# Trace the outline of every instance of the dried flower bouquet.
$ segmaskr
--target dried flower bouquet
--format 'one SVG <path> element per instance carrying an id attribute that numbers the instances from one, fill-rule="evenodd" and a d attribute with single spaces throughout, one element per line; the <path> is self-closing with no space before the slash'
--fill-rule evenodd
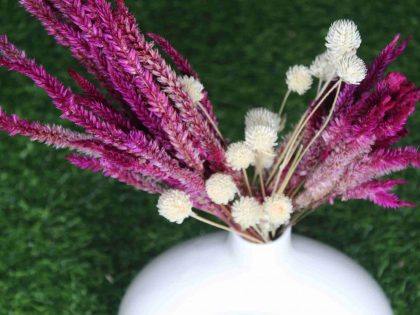
<path id="1" fill-rule="evenodd" d="M 362 39 L 353 21 L 341 20 L 332 23 L 326 38 L 326 51 L 317 57 L 309 67 L 298 65 L 290 67 L 286 74 L 287 91 L 277 113 L 262 108 L 251 109 L 246 115 L 244 141 L 228 144 L 220 132 L 207 92 L 189 63 L 163 38 L 153 33 L 143 34 L 122 0 L 117 0 L 115 8 L 105 0 L 20 0 L 22 6 L 38 19 L 59 44 L 69 48 L 72 54 L 101 85 L 96 86 L 74 70 L 68 72 L 81 91 L 77 92 L 66 86 L 9 42 L 5 35 L 0 36 L 0 66 L 27 76 L 47 92 L 54 104 L 62 113 L 61 118 L 69 120 L 84 129 L 82 134 L 56 126 L 27 121 L 14 115 L 8 115 L 0 107 L 0 128 L 12 135 L 22 135 L 58 148 L 68 148 L 76 152 L 67 157 L 70 162 L 80 168 L 102 173 L 141 190 L 160 195 L 157 207 L 160 214 L 172 222 L 181 223 L 189 217 L 238 233 L 248 240 L 259 243 L 267 242 L 278 237 L 286 227 L 295 224 L 307 213 L 324 203 L 336 200 L 365 199 L 389 209 L 413 204 L 402 200 L 389 191 L 404 180 L 377 179 L 384 175 L 410 167 L 420 167 L 420 155 L 415 147 L 394 148 L 394 144 L 407 134 L 405 125 L 420 97 L 420 90 L 401 73 L 385 73 L 386 68 L 404 51 L 407 40 L 399 44 L 399 35 L 386 46 L 368 68 L 356 54 Z M 319 81 L 315 98 L 289 133 L 278 138 L 286 123 L 284 112 L 290 93 L 302 95 L 311 89 L 314 77 Z M 176 67 L 176 71 L 163 59 L 156 46 L 168 56 Z M 214 220 L 193 211 L 193 207 L 218 218 Z"/>

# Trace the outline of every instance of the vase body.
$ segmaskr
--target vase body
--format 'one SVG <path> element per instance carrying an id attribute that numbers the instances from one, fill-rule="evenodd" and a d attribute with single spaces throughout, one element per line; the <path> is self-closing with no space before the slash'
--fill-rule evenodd
<path id="1" fill-rule="evenodd" d="M 292 235 L 289 228 L 282 237 L 274 242 L 262 245 L 252 244 L 233 234 L 223 233 L 215 233 L 183 243 L 161 255 L 144 268 L 131 284 L 120 306 L 119 315 L 301 315 L 392 315 L 389 303 L 381 289 L 368 273 L 352 260 L 329 246 L 299 235 Z"/>

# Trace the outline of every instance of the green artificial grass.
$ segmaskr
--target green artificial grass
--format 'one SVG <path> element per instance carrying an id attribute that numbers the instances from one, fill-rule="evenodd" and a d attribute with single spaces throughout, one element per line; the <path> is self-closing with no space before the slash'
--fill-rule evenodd
<path id="1" fill-rule="evenodd" d="M 169 223 L 157 215 L 155 207 L 156 198 L 109 179 L 70 166 L 64 159 L 67 152 L 54 150 L 21 137 L 11 138 L 1 133 L 0 142 L 0 314 L 21 315 L 115 314 L 126 287 L 137 272 L 154 257 L 169 247 L 183 240 L 214 230 L 190 219 L 180 226 Z M 315 55 L 323 50 L 323 39 L 330 23 L 337 18 L 353 18 L 359 26 L 363 39 L 360 55 L 369 62 L 397 32 L 414 36 L 406 53 L 392 68 L 407 74 L 412 81 L 420 85 L 420 7 L 417 0 L 405 1 L 386 0 L 294 1 L 268 0 L 258 1 L 174 0 L 126 0 L 143 30 L 156 32 L 166 37 L 188 58 L 199 73 L 211 94 L 222 132 L 231 139 L 238 140 L 242 135 L 244 114 L 251 106 L 262 105 L 275 109 L 285 92 L 284 74 L 288 66 L 298 63 L 308 64 Z M 323 207 L 300 224 L 295 231 L 332 245 L 358 261 L 376 278 L 390 299 L 397 315 L 420 315 L 420 252 L 419 248 L 420 214 L 418 207 L 395 211 L 382 209 L 367 202 L 352 201 Z M 7 33 L 12 41 L 45 66 L 47 70 L 69 83 L 67 67 L 81 68 L 65 49 L 56 45 L 39 24 L 12 0 L 0 0 L 0 33 Z M 60 124 L 59 114 L 43 91 L 37 88 L 27 79 L 0 69 L 0 104 L 9 112 L 16 112 L 22 117 Z M 397 191 L 401 197 L 420 203 L 419 171 L 409 170 L 396 175 L 411 181 Z M 420 116 L 417 112 L 408 123 L 412 133 L 403 143 L 418 145 L 420 141 Z M 306 104 L 293 95 L 287 107 L 291 122 L 301 113 Z"/>

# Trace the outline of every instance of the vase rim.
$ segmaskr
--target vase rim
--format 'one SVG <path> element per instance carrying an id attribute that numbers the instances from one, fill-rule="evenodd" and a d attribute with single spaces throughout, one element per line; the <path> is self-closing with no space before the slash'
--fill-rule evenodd
<path id="1" fill-rule="evenodd" d="M 242 242 L 249 245 L 251 247 L 271 247 L 269 246 L 275 247 L 279 243 L 289 242 L 292 231 L 292 226 L 288 226 L 284 231 L 281 236 L 274 240 L 270 240 L 269 242 L 261 243 L 255 243 L 248 240 L 244 238 L 238 234 L 234 232 L 230 232 L 229 234 L 231 238 L 235 238 L 238 242 Z"/>
<path id="2" fill-rule="evenodd" d="M 244 239 L 239 235 L 232 233 L 229 236 L 227 240 L 230 250 L 235 257 L 248 265 L 253 265 L 258 266 L 270 264 L 276 264 L 284 260 L 284 257 L 289 255 L 290 250 L 292 249 L 291 232 L 291 227 L 288 227 L 280 237 L 274 241 L 268 243 L 260 244 L 253 243 Z"/>

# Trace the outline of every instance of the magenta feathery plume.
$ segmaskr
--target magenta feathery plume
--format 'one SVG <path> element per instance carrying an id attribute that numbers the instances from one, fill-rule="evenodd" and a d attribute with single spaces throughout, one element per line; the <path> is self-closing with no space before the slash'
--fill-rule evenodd
<path id="1" fill-rule="evenodd" d="M 349 190 L 344 194 L 342 198 L 343 200 L 354 199 L 362 199 L 369 200 L 378 205 L 387 208 L 412 207 L 416 206 L 413 203 L 399 200 L 400 199 L 389 191 L 397 185 L 404 184 L 407 182 L 403 180 L 388 180 L 382 181 L 376 180 L 372 180 L 361 185 L 353 189 Z"/>
<path id="2" fill-rule="evenodd" d="M 178 70 L 183 74 L 198 79 L 198 74 L 194 70 L 190 64 L 171 44 L 168 40 L 163 37 L 153 33 L 147 33 L 148 37 L 152 38 L 171 59 L 177 67 Z"/>
<path id="3" fill-rule="evenodd" d="M 161 186 L 152 180 L 143 177 L 139 175 L 129 171 L 124 170 L 110 163 L 104 163 L 104 160 L 99 159 L 90 157 L 74 155 L 67 156 L 67 158 L 71 163 L 78 167 L 82 169 L 86 169 L 90 170 L 94 172 L 102 172 L 106 176 L 116 179 L 121 182 L 127 184 L 136 188 L 136 189 L 145 191 L 151 193 L 161 193 L 165 190 Z"/>
<path id="4" fill-rule="evenodd" d="M 178 71 L 183 74 L 188 76 L 193 77 L 198 80 L 200 80 L 198 75 L 187 60 L 174 48 L 168 40 L 163 37 L 153 33 L 148 33 L 146 34 L 155 41 L 161 48 L 171 59 L 177 67 Z M 208 93 L 205 89 L 203 92 L 203 97 L 202 104 L 213 121 L 217 123 L 217 119 L 213 111 L 213 106 L 208 96 Z"/>

